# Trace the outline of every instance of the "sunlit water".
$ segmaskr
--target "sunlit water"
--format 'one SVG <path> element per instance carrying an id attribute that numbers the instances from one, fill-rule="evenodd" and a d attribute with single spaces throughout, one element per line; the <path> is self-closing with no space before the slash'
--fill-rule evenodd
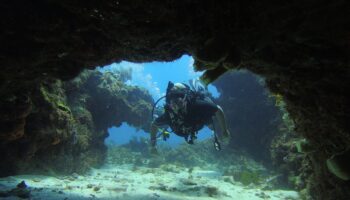
<path id="1" fill-rule="evenodd" d="M 155 62 L 139 64 L 127 62 L 116 63 L 99 68 L 100 72 L 124 69 L 131 69 L 132 73 L 132 80 L 128 81 L 127 84 L 139 86 L 147 89 L 155 100 L 165 95 L 169 80 L 175 83 L 179 82 L 188 84 L 190 80 L 198 78 L 202 75 L 202 72 L 194 72 L 193 58 L 189 56 L 185 55 L 179 59 L 172 62 Z M 128 142 L 133 137 L 149 137 L 149 134 L 141 130 L 136 130 L 135 128 L 131 127 L 124 123 L 121 127 L 111 127 L 109 130 L 109 136 L 106 140 L 107 143 L 124 144 Z M 174 147 L 184 142 L 183 138 L 172 135 L 166 142 L 167 145 Z M 206 126 L 198 133 L 198 141 L 212 137 L 212 133 Z M 215 99 L 220 96 L 220 95 L 215 86 L 209 84 L 208 89 Z M 161 100 L 158 106 L 162 106 L 165 102 Z M 165 143 L 161 139 L 159 143 Z"/>

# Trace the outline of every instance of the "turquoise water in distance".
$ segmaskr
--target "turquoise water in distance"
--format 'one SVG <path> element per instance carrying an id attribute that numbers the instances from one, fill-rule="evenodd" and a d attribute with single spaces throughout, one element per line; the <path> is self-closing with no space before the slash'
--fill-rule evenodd
<path id="1" fill-rule="evenodd" d="M 124 61 L 120 63 L 116 63 L 100 68 L 100 71 L 127 68 L 132 68 L 132 80 L 126 82 L 128 84 L 142 87 L 148 90 L 153 97 L 155 101 L 159 98 L 165 95 L 166 89 L 169 81 L 176 82 L 188 83 L 189 80 L 200 77 L 203 72 L 194 72 L 193 65 L 194 60 L 191 56 L 185 55 L 180 58 L 171 62 L 161 62 L 139 63 L 133 63 Z M 146 137 L 148 140 L 150 135 L 142 130 L 137 130 L 134 128 L 124 123 L 119 127 L 111 127 L 108 131 L 110 136 L 104 141 L 107 143 L 119 144 L 119 145 L 128 143 L 132 137 Z M 175 147 L 184 142 L 184 139 L 172 133 L 170 137 L 166 142 L 161 141 L 157 142 L 160 144 L 165 143 L 172 147 Z M 198 134 L 198 141 L 206 139 L 212 136 L 211 130 L 205 126 Z M 220 95 L 216 88 L 210 84 L 208 89 L 212 94 L 214 98 L 220 97 Z M 160 102 L 157 106 L 161 106 L 165 102 Z"/>
<path id="2" fill-rule="evenodd" d="M 105 141 L 106 145 L 111 143 L 120 145 L 125 144 L 129 142 L 131 138 L 135 137 L 139 138 L 142 137 L 147 138 L 148 141 L 149 139 L 149 133 L 147 133 L 142 130 L 137 130 L 133 127 L 130 126 L 123 122 L 122 126 L 118 127 L 113 127 L 108 129 L 109 134 L 109 138 L 108 136 Z M 167 141 L 158 140 L 157 144 L 163 144 L 168 145 L 172 147 L 175 147 L 184 142 L 184 139 L 172 133 L 170 137 Z M 210 129 L 206 127 L 204 127 L 199 133 L 196 141 L 201 141 L 208 138 L 212 137 L 212 134 Z"/>

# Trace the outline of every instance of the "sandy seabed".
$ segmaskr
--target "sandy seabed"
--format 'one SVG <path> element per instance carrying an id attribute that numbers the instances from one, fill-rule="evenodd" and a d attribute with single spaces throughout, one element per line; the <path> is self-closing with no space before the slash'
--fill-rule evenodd
<path id="1" fill-rule="evenodd" d="M 202 200 L 211 200 L 215 199 L 230 200 L 236 199 L 241 200 L 293 200 L 300 199 L 297 191 L 275 190 L 262 190 L 252 185 L 246 186 L 227 177 L 222 176 L 219 172 L 195 168 L 190 171 L 186 168 L 174 170 L 169 169 L 165 170 L 161 168 L 150 168 L 140 167 L 136 168 L 131 165 L 122 165 L 118 166 L 106 166 L 100 169 L 93 169 L 88 175 L 82 175 L 74 174 L 70 176 L 52 176 L 30 175 L 21 175 L 8 177 L 0 179 L 0 192 L 9 191 L 15 188 L 20 182 L 25 181 L 27 188 L 30 192 L 30 197 L 26 199 L 39 200 L 53 199 L 61 200 L 100 199 L 105 200 L 109 199 L 118 200 Z M 4 199 L 24 199 L 16 196 L 12 195 L 7 197 L 1 197 Z"/>

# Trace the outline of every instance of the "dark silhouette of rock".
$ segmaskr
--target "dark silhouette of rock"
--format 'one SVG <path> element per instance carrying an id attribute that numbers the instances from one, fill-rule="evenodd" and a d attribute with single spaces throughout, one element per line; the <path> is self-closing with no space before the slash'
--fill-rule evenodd
<path id="1" fill-rule="evenodd" d="M 0 58 L 1 65 L 0 82 L 0 116 L 22 116 L 9 119 L 2 117 L 0 124 L 1 149 L 7 149 L 9 144 L 13 149 L 27 148 L 27 151 L 14 151 L 15 156 L 22 152 L 35 152 L 35 146 L 31 145 L 33 140 L 26 137 L 23 131 L 28 125 L 23 119 L 30 109 L 30 105 L 18 110 L 16 100 L 21 95 L 27 96 L 47 77 L 67 80 L 77 76 L 82 69 L 89 68 L 123 60 L 138 62 L 153 61 L 169 61 L 177 58 L 186 53 L 193 55 L 198 69 L 209 69 L 205 74 L 205 81 L 210 82 L 217 78 L 229 69 L 245 68 L 264 77 L 271 92 L 284 96 L 291 118 L 295 121 L 297 132 L 314 144 L 317 150 L 310 158 L 315 174 L 311 191 L 315 199 L 348 199 L 350 190 L 348 184 L 329 172 L 326 165 L 327 160 L 347 150 L 350 144 L 349 107 L 350 99 L 348 93 L 350 85 L 349 59 L 350 45 L 349 41 L 350 11 L 350 2 L 345 0 L 333 1 L 318 0 L 296 1 L 247 1 L 243 0 L 207 1 L 164 1 L 160 2 L 140 1 L 64 1 L 60 0 L 26 1 L 17 1 L 3 0 L 0 6 L 1 11 Z M 7 168 L 8 161 L 2 161 L 0 170 Z M 61 110 L 56 116 L 66 115 Z M 19 137 L 25 144 L 18 145 Z M 8 158 L 7 151 L 1 150 Z M 56 138 L 53 143 L 60 143 Z"/>
<path id="2" fill-rule="evenodd" d="M 136 127 L 147 130 L 151 119 L 151 108 L 153 101 L 152 97 L 144 90 L 140 88 L 126 85 L 122 82 L 123 78 L 109 72 L 103 74 L 97 71 L 85 71 L 80 76 L 73 80 L 68 82 L 63 82 L 57 79 L 46 79 L 33 89 L 30 96 L 30 101 L 33 109 L 25 119 L 26 126 L 24 128 L 22 137 L 4 144 L 0 147 L 0 151 L 2 155 L 2 164 L 0 168 L 0 176 L 28 172 L 34 172 L 42 174 L 48 174 L 63 173 L 70 174 L 74 172 L 84 172 L 91 167 L 97 167 L 103 164 L 106 156 L 106 147 L 103 140 L 108 136 L 108 128 L 115 126 L 119 126 L 124 122 Z"/>

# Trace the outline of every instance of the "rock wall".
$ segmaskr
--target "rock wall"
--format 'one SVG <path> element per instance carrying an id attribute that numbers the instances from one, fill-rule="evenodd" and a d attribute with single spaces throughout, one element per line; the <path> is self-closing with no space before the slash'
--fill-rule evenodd
<path id="1" fill-rule="evenodd" d="M 216 102 L 224 108 L 232 135 L 230 147 L 244 149 L 258 160 L 260 160 L 272 167 L 280 173 L 279 182 L 279 187 L 284 187 L 293 188 L 300 191 L 304 199 L 313 199 L 324 198 L 317 195 L 320 182 L 314 181 L 320 178 L 317 174 L 321 171 L 315 171 L 313 167 L 315 165 L 314 158 L 317 157 L 320 150 L 310 139 L 305 139 L 303 135 L 299 133 L 298 124 L 287 110 L 290 104 L 286 104 L 282 95 L 268 92 L 264 87 L 264 80 L 248 72 L 239 72 L 227 73 L 214 82 L 214 84 L 222 94 Z M 329 168 L 324 162 L 322 167 L 329 176 Z M 347 191 L 342 191 L 343 194 L 347 195 Z M 333 147 L 340 148 L 339 144 Z"/>
<path id="2" fill-rule="evenodd" d="M 122 122 L 126 122 L 135 127 L 147 129 L 150 119 L 151 106 L 153 101 L 152 97 L 143 89 L 125 85 L 119 76 L 110 72 L 102 74 L 96 71 L 85 71 L 73 81 L 65 82 L 55 79 L 47 79 L 43 81 L 36 87 L 27 98 L 31 108 L 24 120 L 25 124 L 19 135 L 15 134 L 3 141 L 0 151 L 3 156 L 0 169 L 0 175 L 2 176 L 20 173 L 62 173 L 83 172 L 92 167 L 101 166 L 104 162 L 106 154 L 106 148 L 103 141 L 108 135 L 107 128 L 114 126 L 120 126 Z"/>
<path id="3" fill-rule="evenodd" d="M 350 2 L 345 0 L 334 1 L 318 0 L 294 1 L 248 1 L 244 0 L 208 1 L 171 1 L 154 2 L 135 0 L 129 1 L 89 1 L 43 0 L 32 2 L 21 0 L 14 1 L 4 0 L 1 5 L 0 23 L 2 30 L 0 37 L 0 62 L 2 66 L 0 76 L 1 114 L 1 141 L 6 141 L 22 136 L 26 117 L 31 104 L 26 94 L 36 86 L 35 82 L 49 76 L 64 79 L 75 77 L 83 68 L 90 68 L 122 60 L 140 62 L 157 60 L 170 61 L 185 53 L 193 54 L 198 70 L 207 70 L 203 79 L 210 83 L 229 69 L 246 68 L 266 78 L 269 89 L 274 93 L 283 96 L 287 104 L 287 110 L 295 121 L 298 134 L 305 136 L 317 149 L 311 159 L 315 180 L 314 195 L 316 199 L 346 199 L 350 196 L 348 183 L 349 171 L 346 164 L 349 159 L 350 129 L 348 121 L 350 112 L 348 91 L 350 86 L 349 57 L 350 47 L 349 38 L 350 16 Z M 341 175 L 330 166 L 336 166 L 347 176 Z"/>
<path id="4" fill-rule="evenodd" d="M 314 195 L 310 192 L 314 180 L 311 162 L 307 153 L 301 152 L 298 151 L 297 144 L 305 141 L 305 139 L 301 138 L 293 132 L 281 131 L 273 140 L 270 147 L 272 164 L 275 168 L 275 169 L 279 174 L 278 181 L 279 187 L 283 187 L 292 188 L 300 192 L 300 196 L 304 199 L 313 199 Z"/>

